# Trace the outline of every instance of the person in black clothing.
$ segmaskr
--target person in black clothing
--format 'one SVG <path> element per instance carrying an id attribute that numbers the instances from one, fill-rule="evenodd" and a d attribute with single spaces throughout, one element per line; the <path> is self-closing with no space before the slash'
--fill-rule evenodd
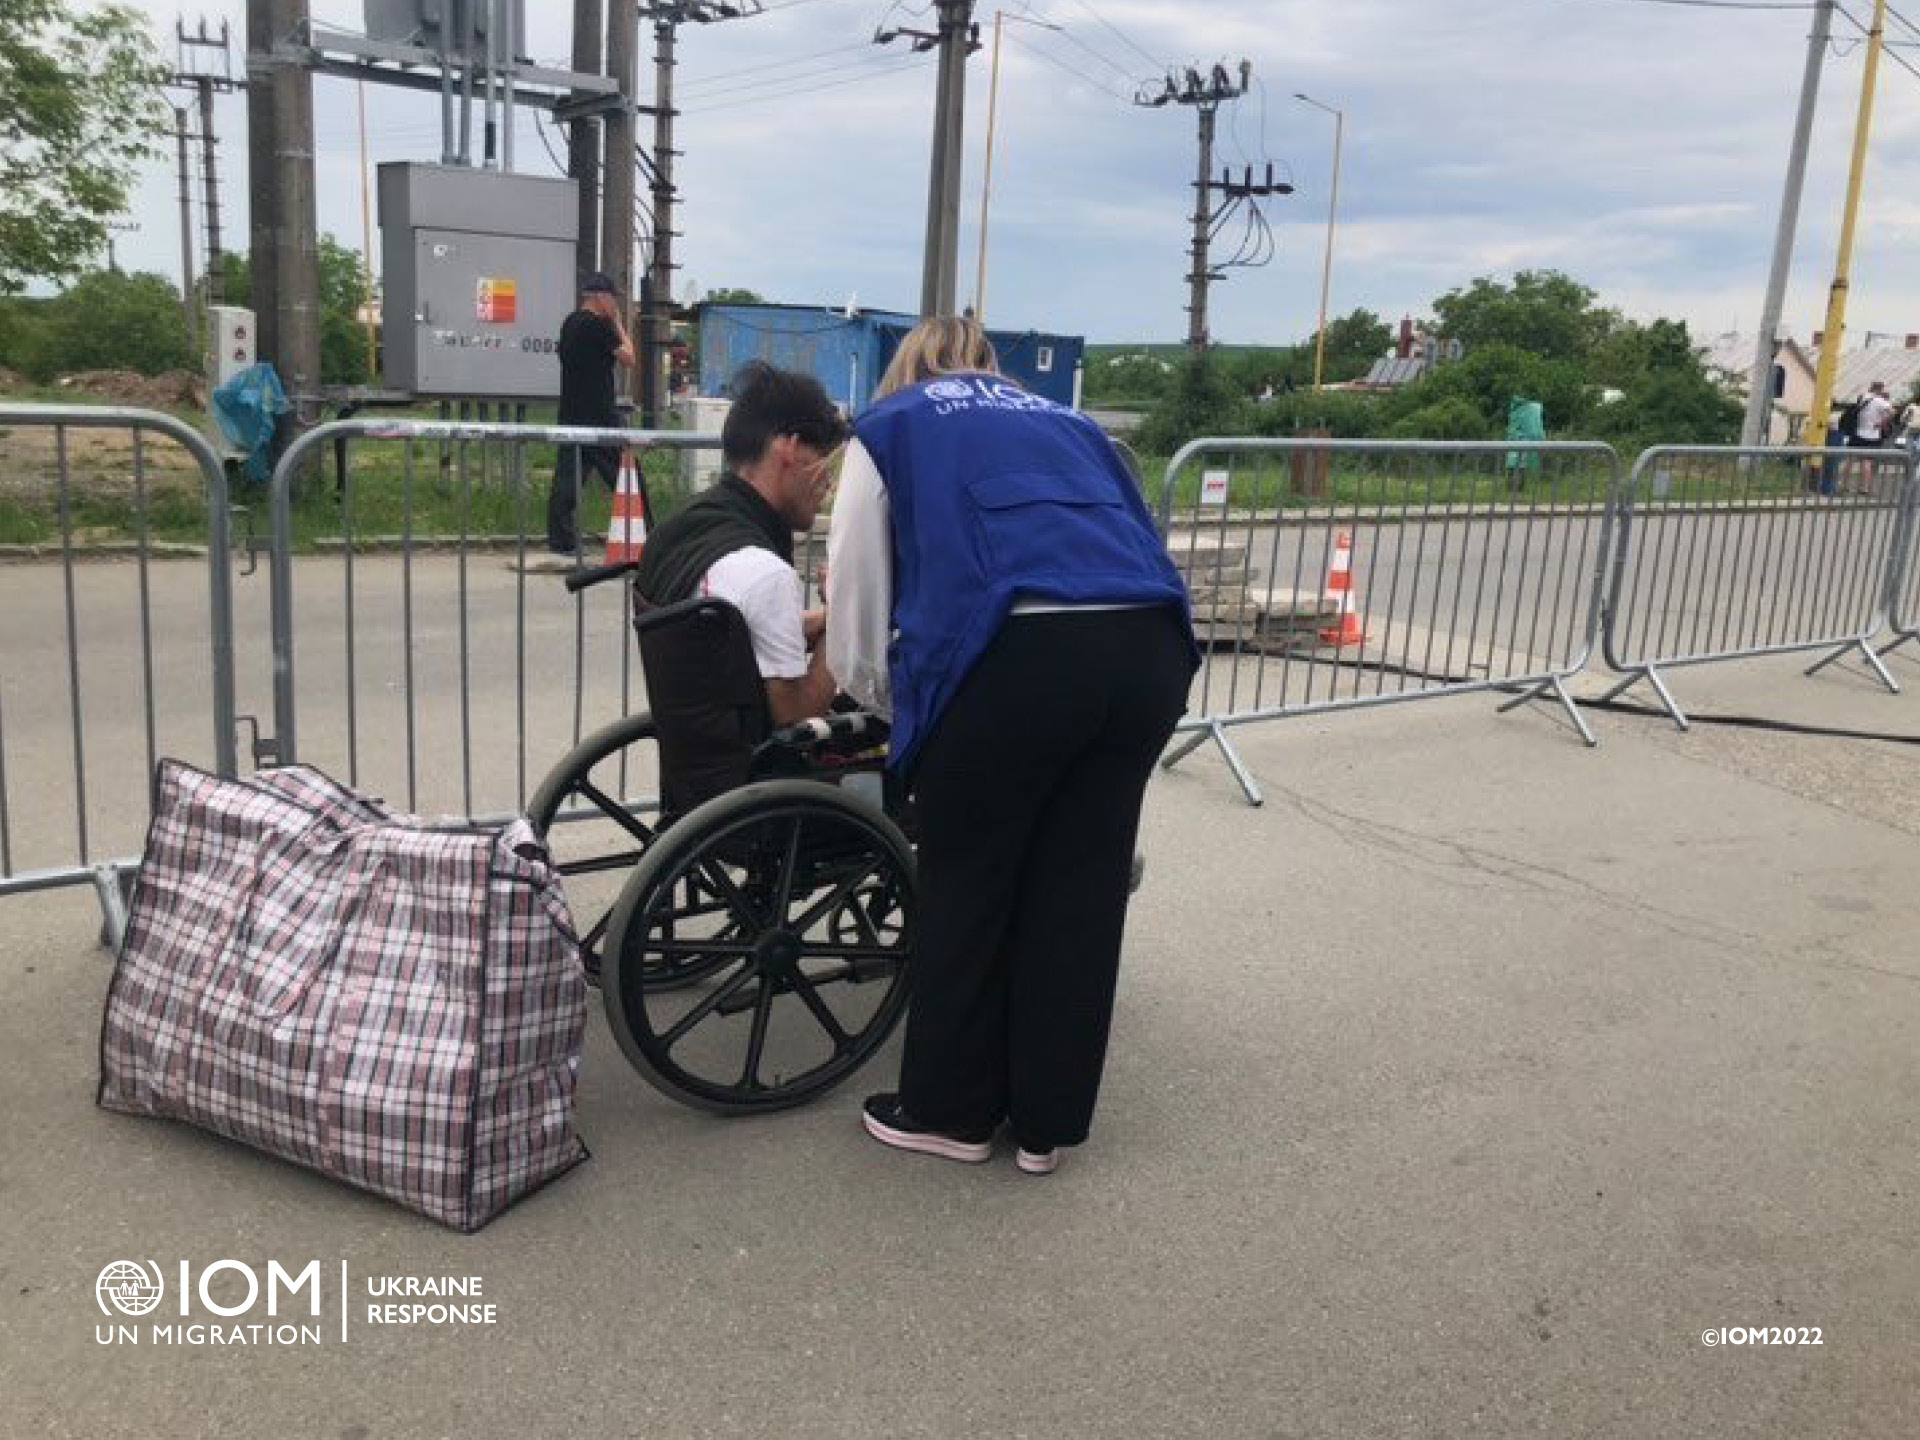
<path id="1" fill-rule="evenodd" d="M 582 282 L 578 307 L 563 323 L 556 348 L 562 371 L 558 424 L 616 428 L 621 424 L 615 401 L 615 366 L 630 368 L 635 362 L 635 349 L 623 323 L 617 289 L 608 276 L 596 272 Z M 571 556 L 578 553 L 577 511 L 580 491 L 588 475 L 596 475 L 612 489 L 618 482 L 619 450 L 613 447 L 563 446 L 558 453 L 547 513 L 547 546 L 556 555 Z"/>

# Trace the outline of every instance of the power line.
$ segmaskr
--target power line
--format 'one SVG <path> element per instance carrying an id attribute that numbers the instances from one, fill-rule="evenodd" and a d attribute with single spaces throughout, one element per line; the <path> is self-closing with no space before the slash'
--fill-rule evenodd
<path id="1" fill-rule="evenodd" d="M 1102 81 L 1071 65 L 1017 33 L 1009 32 L 1007 37 L 1033 54 L 1045 60 L 1097 90 L 1126 104 L 1130 98 Z"/>
<path id="2" fill-rule="evenodd" d="M 863 74 L 795 89 L 763 92 L 745 99 L 714 105 L 701 105 L 684 112 L 691 115 L 710 114 L 855 84 L 862 84 L 874 79 L 901 73 L 922 66 L 930 60 L 931 56 L 916 55 L 902 58 L 892 64 L 869 67 Z M 795 4 L 804 0 L 794 0 Z"/>
<path id="3" fill-rule="evenodd" d="M 1635 3 L 1731 10 L 1787 11 L 1816 9 L 1816 5 L 1809 0 L 1615 0 L 1615 3 Z"/>
<path id="4" fill-rule="evenodd" d="M 1086 0 L 1074 0 L 1077 4 L 1095 19 L 1100 24 L 1146 61 L 1153 72 L 1159 72 L 1166 68 L 1165 62 L 1149 53 L 1103 16 Z"/>
<path id="5" fill-rule="evenodd" d="M 1883 40 L 1882 50 L 1886 57 L 1915 77 L 1920 80 L 1920 69 L 1896 51 L 1886 47 Z M 1835 9 L 1866 37 L 1870 40 L 1872 35 L 1870 26 L 1864 24 L 1843 6 L 1836 4 Z"/>
<path id="6" fill-rule="evenodd" d="M 867 48 L 867 42 L 863 41 L 835 47 L 798 57 L 785 57 L 781 59 L 695 77 L 682 82 L 682 90 L 709 85 L 720 80 L 743 75 L 756 74 L 767 70 L 804 65 L 812 61 Z"/>
<path id="7" fill-rule="evenodd" d="M 1065 22 L 1056 19 L 1035 7 L 1031 0 L 1022 0 L 1020 13 L 1054 27 L 1055 31 L 1063 38 L 1094 59 L 1112 69 L 1136 86 L 1142 78 L 1142 72 L 1136 68 L 1128 68 L 1079 38 L 1078 34 Z M 1154 73 L 1163 67 L 1155 65 Z"/>
<path id="8" fill-rule="evenodd" d="M 1920 27 L 1895 8 L 1889 4 L 1886 12 L 1906 29 L 1917 37 L 1920 37 Z"/>
<path id="9" fill-rule="evenodd" d="M 871 70 L 875 59 L 881 58 L 872 55 L 870 45 L 864 42 L 855 48 L 869 53 L 860 59 L 806 69 L 800 69 L 789 75 L 769 77 L 760 81 L 736 82 L 705 91 L 689 98 L 704 102 L 732 95 L 758 91 L 766 87 L 779 87 L 817 80 L 824 76 L 856 70 Z"/>

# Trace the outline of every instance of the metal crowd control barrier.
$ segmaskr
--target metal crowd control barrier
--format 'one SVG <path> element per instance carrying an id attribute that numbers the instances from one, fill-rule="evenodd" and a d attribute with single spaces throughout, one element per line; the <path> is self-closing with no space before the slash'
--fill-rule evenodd
<path id="1" fill-rule="evenodd" d="M 1218 747 L 1251 805 L 1263 798 L 1228 737 L 1229 728 L 1288 716 L 1495 690 L 1512 695 L 1501 710 L 1551 695 L 1589 746 L 1596 740 L 1564 686 L 1583 667 L 1595 643 L 1619 473 L 1618 456 L 1605 444 L 1208 438 L 1187 444 L 1168 464 L 1158 515 L 1170 552 L 1187 577 L 1205 658 L 1181 742 L 1162 761 L 1169 768 L 1209 739 Z"/>
<path id="2" fill-rule="evenodd" d="M 0 569 L 0 895 L 93 884 L 103 911 L 103 941 L 117 947 L 126 919 L 126 893 L 144 837 L 151 775 L 163 743 L 229 775 L 236 773 L 234 650 L 227 481 L 220 457 L 202 434 L 165 413 L 112 407 L 0 404 L 0 460 L 11 496 L 30 508 L 50 496 L 57 541 L 20 547 L 22 562 Z M 204 597 L 178 585 L 179 569 L 154 560 L 204 552 L 207 567 Z M 196 666 L 178 659 L 184 644 L 198 652 L 201 631 L 208 647 L 204 697 Z M 154 539 L 161 521 L 195 530 L 195 543 Z M 211 748 L 173 738 L 199 729 L 211 715 Z M 105 541 L 86 532 L 110 524 L 117 538 Z M 132 559 L 131 568 L 90 562 Z M 23 809 L 32 826 L 21 834 Z M 117 537 L 129 521 L 132 538 Z"/>
<path id="3" fill-rule="evenodd" d="M 1895 637 L 1874 653 L 1883 657 L 1920 638 L 1920 447 L 1908 450 L 1910 462 L 1914 468 L 1914 477 L 1909 482 L 1916 492 L 1903 517 L 1903 525 L 1895 544 L 1896 559 L 1888 586 L 1888 625 Z"/>
<path id="4" fill-rule="evenodd" d="M 1723 447 L 1656 447 L 1638 458 L 1622 497 L 1620 538 L 1604 616 L 1603 651 L 1607 664 L 1625 677 L 1603 698 L 1611 699 L 1645 679 L 1681 730 L 1690 724 L 1661 672 L 1685 666 L 1775 654 L 1828 651 L 1809 674 L 1856 650 L 1892 692 L 1900 688 L 1869 644 L 1885 622 L 1898 561 L 1896 538 L 1906 534 L 1914 500 L 1910 457 L 1899 450 L 1738 449 Z"/>
<path id="5" fill-rule="evenodd" d="M 636 709 L 637 659 L 622 584 L 569 594 L 560 581 L 571 564 L 600 564 L 599 546 L 556 566 L 545 548 L 546 508 L 557 455 L 571 456 L 574 445 L 630 447 L 641 463 L 656 521 L 691 492 L 680 462 L 691 451 L 718 451 L 718 435 L 512 424 L 355 419 L 318 426 L 291 445 L 274 472 L 272 578 L 273 727 L 255 743 L 256 761 L 315 763 L 410 810 L 481 817 L 520 811 L 543 776 L 586 732 Z M 797 548 L 796 568 L 810 578 L 819 559 L 808 536 Z M 607 493 L 589 473 L 578 514 Z M 621 802 L 644 811 L 655 797 L 629 793 L 623 769 Z M 336 469 L 315 464 L 330 449 L 343 459 Z"/>

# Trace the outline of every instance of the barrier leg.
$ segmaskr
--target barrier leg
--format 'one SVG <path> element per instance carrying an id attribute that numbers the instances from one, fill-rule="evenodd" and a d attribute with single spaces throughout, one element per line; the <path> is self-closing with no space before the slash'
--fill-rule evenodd
<path id="1" fill-rule="evenodd" d="M 1187 740 L 1161 759 L 1161 767 L 1168 770 L 1200 746 L 1210 740 L 1216 745 L 1241 788 L 1250 806 L 1260 807 L 1264 800 L 1262 792 L 1225 734 L 1225 728 L 1218 721 L 1210 721 L 1190 732 Z"/>
<path id="2" fill-rule="evenodd" d="M 1678 728 L 1683 732 L 1690 731 L 1690 721 L 1678 705 L 1659 673 L 1650 665 L 1644 673 Z"/>
<path id="3" fill-rule="evenodd" d="M 102 921 L 99 937 L 100 945 L 117 955 L 127 928 L 131 888 L 138 871 L 137 863 L 103 863 L 93 867 L 92 878 L 102 913 Z"/>
<path id="4" fill-rule="evenodd" d="M 1804 672 L 1808 676 L 1812 676 L 1842 657 L 1858 649 L 1868 664 L 1876 673 L 1891 693 L 1896 694 L 1902 693 L 1898 684 L 1866 639 L 1855 638 L 1836 648 Z"/>
<path id="5" fill-rule="evenodd" d="M 1188 738 L 1161 759 L 1161 767 L 1168 770 L 1212 737 L 1213 728 L 1210 724 L 1196 727 L 1188 732 Z"/>
<path id="6" fill-rule="evenodd" d="M 1214 727 L 1214 738 L 1227 764 L 1241 787 L 1249 805 L 1255 807 L 1262 806 L 1264 798 L 1257 784 L 1241 760 L 1221 726 L 1216 723 Z"/>
<path id="7" fill-rule="evenodd" d="M 1569 720 L 1589 748 L 1596 747 L 1598 742 L 1561 679 L 1556 676 L 1537 683 L 1497 707 L 1497 713 L 1503 714 L 1542 697 L 1550 690 L 1562 706 Z"/>
<path id="8" fill-rule="evenodd" d="M 1878 675 L 1891 694 L 1901 693 L 1899 684 L 1866 640 L 1860 639 L 1857 643 L 1867 663 Z"/>
<path id="9" fill-rule="evenodd" d="M 1865 642 L 1858 639 L 1849 639 L 1845 645 L 1839 645 L 1807 666 L 1807 674 L 1814 677 L 1840 657 L 1847 654 L 1856 646 Z M 1872 651 L 1868 651 L 1868 655 L 1872 655 Z"/>
<path id="10" fill-rule="evenodd" d="M 1899 649 L 1920 636 L 1920 631 L 1909 631 L 1898 635 L 1893 640 L 1874 653 L 1879 657 L 1884 657 Z"/>
<path id="11" fill-rule="evenodd" d="M 1644 678 L 1649 682 L 1656 692 L 1663 706 L 1678 728 L 1684 732 L 1690 730 L 1690 722 L 1675 700 L 1662 678 L 1654 667 L 1648 666 L 1636 670 L 1626 676 L 1620 683 L 1600 697 L 1596 703 L 1603 705 L 1623 694 Z"/>

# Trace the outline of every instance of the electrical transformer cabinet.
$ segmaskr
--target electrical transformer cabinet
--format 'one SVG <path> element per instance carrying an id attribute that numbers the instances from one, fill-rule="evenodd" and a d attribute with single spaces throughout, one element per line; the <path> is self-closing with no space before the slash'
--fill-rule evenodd
<path id="1" fill-rule="evenodd" d="M 554 350 L 561 323 L 576 304 L 577 195 L 575 181 L 475 169 L 397 162 L 379 166 L 379 221 L 382 234 L 384 378 L 387 387 L 417 395 L 486 399 L 545 399 L 559 395 L 559 367 Z"/>
<path id="2" fill-rule="evenodd" d="M 462 0 L 364 0 L 363 10 L 364 32 L 370 39 L 439 49 L 443 35 L 456 50 L 462 46 L 458 8 Z M 490 7 L 481 0 L 467 0 L 469 33 L 483 44 L 488 31 Z M 525 55 L 526 6 L 524 2 L 513 7 L 511 48 L 516 56 Z"/>

